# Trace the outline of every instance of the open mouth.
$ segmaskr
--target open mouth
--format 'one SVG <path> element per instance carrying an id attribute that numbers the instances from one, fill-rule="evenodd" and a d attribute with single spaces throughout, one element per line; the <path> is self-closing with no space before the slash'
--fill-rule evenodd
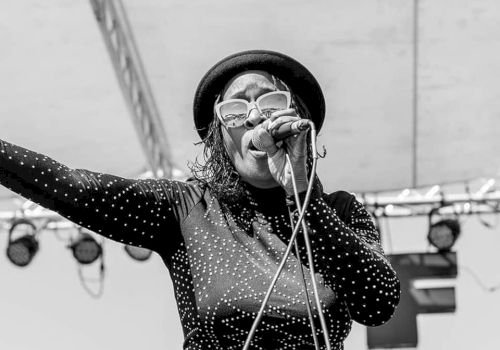
<path id="1" fill-rule="evenodd" d="M 257 149 L 251 140 L 250 141 L 248 147 L 249 150 L 254 151 L 261 151 Z"/>

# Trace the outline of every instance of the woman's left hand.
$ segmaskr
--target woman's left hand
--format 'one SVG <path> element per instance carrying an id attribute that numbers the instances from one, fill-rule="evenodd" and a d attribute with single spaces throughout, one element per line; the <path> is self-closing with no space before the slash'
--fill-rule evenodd
<path id="1" fill-rule="evenodd" d="M 307 189 L 307 172 L 306 168 L 307 154 L 307 147 L 306 140 L 307 130 L 303 131 L 297 135 L 291 136 L 283 140 L 279 147 L 271 135 L 272 131 L 279 128 L 282 124 L 302 119 L 296 115 L 294 108 L 285 110 L 274 112 L 268 120 L 255 129 L 256 135 L 259 140 L 259 148 L 268 153 L 268 163 L 271 174 L 276 181 L 284 188 L 288 196 L 294 195 L 291 169 L 293 171 L 297 187 L 299 193 Z M 290 159 L 290 164 L 286 158 L 287 153 Z"/>

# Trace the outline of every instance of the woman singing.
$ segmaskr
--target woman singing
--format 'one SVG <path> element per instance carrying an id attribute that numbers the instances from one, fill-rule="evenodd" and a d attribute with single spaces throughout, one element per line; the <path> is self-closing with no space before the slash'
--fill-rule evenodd
<path id="1" fill-rule="evenodd" d="M 228 349 L 243 349 L 247 341 L 251 349 L 342 349 L 353 320 L 368 326 L 380 325 L 390 319 L 399 300 L 399 280 L 382 252 L 379 235 L 364 207 L 349 193 L 342 191 L 325 194 L 317 177 L 312 184 L 309 206 L 304 217 L 314 263 L 310 265 L 304 238 L 298 239 L 298 247 L 287 259 L 264 307 L 262 303 L 290 242 L 293 221 L 297 221 L 300 203 L 305 197 L 313 156 L 308 129 L 282 134 L 283 127 L 304 119 L 312 120 L 319 131 L 323 122 L 325 111 L 323 94 L 316 80 L 306 68 L 292 58 L 279 53 L 259 50 L 242 52 L 223 59 L 208 71 L 199 84 L 194 101 L 194 122 L 204 145 L 204 160 L 193 165 L 193 177 L 186 182 L 172 181 L 168 179 L 135 180 L 78 169 L 71 169 L 48 157 L 0 140 L 0 184 L 88 229 L 118 242 L 152 249 L 161 256 L 171 275 L 187 350 Z M 261 307 L 260 322 L 248 341 L 247 338 Z M 299 196 L 294 197 L 293 178 Z M 321 302 L 321 309 L 314 302 L 315 298 Z"/>

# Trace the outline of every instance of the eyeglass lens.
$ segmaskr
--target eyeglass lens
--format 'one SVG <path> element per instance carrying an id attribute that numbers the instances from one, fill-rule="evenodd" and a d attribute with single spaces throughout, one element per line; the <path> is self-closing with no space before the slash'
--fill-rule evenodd
<path id="1" fill-rule="evenodd" d="M 232 101 L 225 104 L 220 107 L 220 114 L 225 123 L 229 127 L 234 127 L 241 126 L 244 122 L 248 115 L 250 104 L 240 101 Z M 288 108 L 287 103 L 287 96 L 284 94 L 278 94 L 274 93 L 274 94 L 265 95 L 258 99 L 257 106 L 261 113 L 269 117 L 272 112 Z"/>

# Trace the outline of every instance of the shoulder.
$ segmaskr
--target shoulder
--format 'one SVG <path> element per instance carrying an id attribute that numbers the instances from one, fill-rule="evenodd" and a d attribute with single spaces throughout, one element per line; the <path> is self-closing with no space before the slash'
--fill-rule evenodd
<path id="1" fill-rule="evenodd" d="M 157 191 L 157 193 L 163 193 L 168 198 L 177 199 L 181 199 L 195 201 L 202 197 L 203 197 L 205 191 L 198 181 L 193 180 L 190 178 L 184 181 L 165 178 L 159 179 L 149 179 L 144 181 L 154 187 Z"/>
<path id="2" fill-rule="evenodd" d="M 343 190 L 339 190 L 328 194 L 323 192 L 323 198 L 328 205 L 337 212 L 337 215 L 343 220 L 347 219 L 351 214 L 353 210 L 355 210 L 356 206 L 361 205 L 353 194 Z"/>
<path id="3" fill-rule="evenodd" d="M 208 186 L 202 183 L 198 180 L 192 177 L 190 177 L 182 183 L 182 187 L 194 197 L 198 198 L 199 199 L 206 197 L 210 197 L 212 196 Z"/>
<path id="4" fill-rule="evenodd" d="M 184 181 L 174 181 L 177 185 L 177 187 L 187 194 L 194 197 L 203 197 L 203 196 L 206 191 L 206 190 L 203 185 L 198 181 L 193 178 L 189 178 Z"/>

